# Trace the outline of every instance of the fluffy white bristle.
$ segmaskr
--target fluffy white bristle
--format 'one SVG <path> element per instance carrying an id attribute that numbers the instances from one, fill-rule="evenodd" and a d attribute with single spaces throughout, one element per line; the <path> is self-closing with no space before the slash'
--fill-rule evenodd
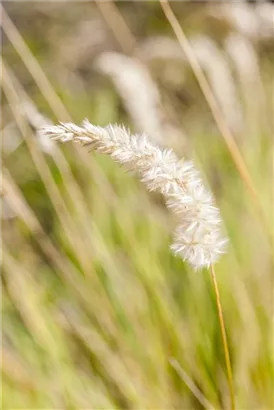
<path id="1" fill-rule="evenodd" d="M 203 186 L 199 173 L 195 168 L 192 162 L 186 161 L 179 161 L 174 153 L 170 150 L 163 150 L 151 143 L 145 135 L 131 135 L 123 126 L 111 125 L 104 128 L 93 125 L 86 119 L 80 127 L 72 123 L 61 123 L 55 126 L 46 126 L 40 131 L 45 135 L 57 140 L 64 142 L 71 140 L 78 141 L 90 146 L 96 151 L 110 155 L 117 162 L 128 165 L 138 173 L 142 181 L 150 191 L 160 192 L 164 195 L 168 208 L 177 215 L 179 223 L 174 235 L 174 242 L 171 249 L 195 268 L 207 267 L 216 262 L 223 252 L 227 241 L 221 238 L 220 231 L 221 220 L 219 210 L 214 206 L 212 194 Z"/>

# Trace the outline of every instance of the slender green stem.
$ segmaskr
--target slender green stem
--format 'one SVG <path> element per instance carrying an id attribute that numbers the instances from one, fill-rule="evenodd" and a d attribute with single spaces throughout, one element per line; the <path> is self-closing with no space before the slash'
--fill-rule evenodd
<path id="1" fill-rule="evenodd" d="M 231 402 L 231 410 L 235 410 L 235 400 L 233 384 L 232 375 L 231 364 L 228 346 L 226 332 L 225 328 L 224 321 L 220 296 L 218 285 L 215 272 L 213 265 L 210 266 L 210 271 L 214 286 L 214 290 L 216 295 L 216 301 L 217 305 L 220 324 L 223 344 L 225 356 L 226 365 L 228 378 L 229 389 Z"/>

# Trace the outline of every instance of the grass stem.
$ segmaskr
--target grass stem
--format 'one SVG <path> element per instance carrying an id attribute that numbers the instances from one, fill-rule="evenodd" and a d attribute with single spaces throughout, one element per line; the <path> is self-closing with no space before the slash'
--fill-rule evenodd
<path id="1" fill-rule="evenodd" d="M 225 359 L 227 370 L 229 388 L 231 403 L 231 410 L 235 410 L 235 398 L 233 384 L 232 375 L 231 364 L 228 346 L 226 332 L 225 328 L 224 321 L 220 296 L 218 285 L 215 272 L 213 265 L 211 265 L 210 270 L 211 276 L 213 281 L 214 289 L 216 296 L 216 300 L 221 330 L 222 340 L 224 348 L 225 358 Z"/>

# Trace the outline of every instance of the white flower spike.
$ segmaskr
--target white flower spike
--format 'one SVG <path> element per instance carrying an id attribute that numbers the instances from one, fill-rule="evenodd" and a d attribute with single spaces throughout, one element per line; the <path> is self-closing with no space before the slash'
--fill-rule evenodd
<path id="1" fill-rule="evenodd" d="M 136 171 L 148 190 L 161 193 L 165 198 L 167 206 L 178 217 L 179 223 L 174 235 L 174 242 L 171 249 L 196 269 L 209 266 L 217 261 L 224 250 L 227 240 L 220 237 L 220 226 L 221 220 L 219 210 L 214 206 L 212 194 L 206 190 L 202 183 L 199 173 L 194 167 L 193 163 L 188 161 L 179 161 L 174 153 L 170 150 L 162 150 L 151 143 L 145 135 L 131 135 L 123 126 L 111 125 L 104 128 L 93 125 L 86 119 L 80 127 L 72 123 L 60 123 L 60 125 L 43 127 L 40 132 L 49 137 L 64 142 L 72 140 L 91 147 L 96 151 L 110 155 L 115 161 L 128 166 Z"/>

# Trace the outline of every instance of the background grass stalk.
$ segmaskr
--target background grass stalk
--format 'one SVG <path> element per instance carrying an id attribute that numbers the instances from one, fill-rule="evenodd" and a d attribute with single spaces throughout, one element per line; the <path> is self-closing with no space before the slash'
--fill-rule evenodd
<path id="1" fill-rule="evenodd" d="M 211 112 L 217 126 L 220 132 L 223 137 L 230 154 L 242 180 L 249 191 L 259 216 L 265 229 L 269 237 L 268 225 L 260 201 L 259 196 L 238 146 L 225 120 L 214 94 L 202 69 L 182 28 L 170 6 L 168 0 L 159 0 L 163 11 L 173 30 L 182 49 L 185 54 L 188 61 L 195 76 Z"/>
<path id="2" fill-rule="evenodd" d="M 229 388 L 231 403 L 231 410 L 235 410 L 235 397 L 233 385 L 232 375 L 231 364 L 228 346 L 226 333 L 223 315 L 221 302 L 219 290 L 215 272 L 214 267 L 212 264 L 210 267 L 210 273 L 213 281 L 214 289 L 216 297 L 216 301 L 221 330 L 222 340 L 224 348 L 225 359 L 227 371 Z"/>

